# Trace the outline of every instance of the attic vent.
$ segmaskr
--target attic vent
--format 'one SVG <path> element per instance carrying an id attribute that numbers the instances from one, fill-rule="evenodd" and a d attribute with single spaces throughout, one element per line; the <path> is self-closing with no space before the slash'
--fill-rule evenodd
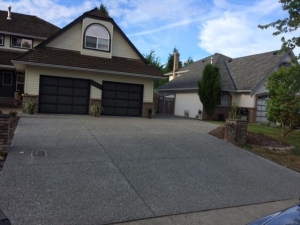
<path id="1" fill-rule="evenodd" d="M 228 62 L 231 62 L 232 60 L 233 59 L 229 59 Z"/>
<path id="2" fill-rule="evenodd" d="M 273 52 L 273 55 L 277 55 L 278 51 L 274 51 L 276 52 Z"/>

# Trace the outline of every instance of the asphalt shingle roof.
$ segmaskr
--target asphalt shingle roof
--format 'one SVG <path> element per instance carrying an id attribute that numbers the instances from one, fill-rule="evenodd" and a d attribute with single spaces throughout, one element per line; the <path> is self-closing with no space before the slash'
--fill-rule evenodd
<path id="1" fill-rule="evenodd" d="M 0 10 L 0 33 L 3 32 L 7 32 L 25 35 L 47 38 L 51 36 L 60 30 L 60 28 L 50 23 L 43 20 L 36 16 L 27 15 L 13 12 L 11 14 L 11 20 L 7 20 L 8 13 L 9 12 Z"/>
<path id="2" fill-rule="evenodd" d="M 226 66 L 224 62 L 225 61 L 229 60 L 230 58 L 224 55 L 217 53 L 213 55 L 195 62 L 184 67 L 178 70 L 181 71 L 189 70 L 188 72 L 180 74 L 180 76 L 165 84 L 158 88 L 159 90 L 166 89 L 191 89 L 198 88 L 198 81 L 202 79 L 202 73 L 206 65 L 211 63 L 211 57 L 213 57 L 213 65 L 215 65 L 220 68 L 221 77 L 221 81 L 222 89 L 228 89 L 226 90 L 232 89 L 230 90 L 235 89 L 234 85 L 226 68 Z"/>
<path id="3" fill-rule="evenodd" d="M 157 70 L 153 67 L 145 63 L 141 60 L 124 58 L 119 57 L 105 58 L 83 55 L 79 52 L 75 51 L 61 49 L 46 47 L 45 47 L 32 50 L 17 58 L 14 60 L 19 61 L 37 63 L 56 65 L 75 67 L 82 68 L 120 72 L 138 74 L 156 76 L 160 77 L 164 74 Z"/>
<path id="4" fill-rule="evenodd" d="M 237 58 L 234 59 L 230 62 L 226 62 L 227 65 L 230 71 L 231 75 L 235 82 L 238 90 L 251 90 L 273 69 L 285 54 L 285 53 L 276 54 L 275 55 L 276 51 L 271 51 L 273 52 L 269 52 L 258 54 Z"/>
<path id="5" fill-rule="evenodd" d="M 188 72 L 180 74 L 180 76 L 165 84 L 159 87 L 158 90 L 166 90 L 187 89 L 191 89 L 198 88 L 197 82 L 202 79 L 202 73 L 206 64 L 211 63 L 211 57 L 213 57 L 213 64 L 219 67 L 221 76 L 221 82 L 222 90 L 252 90 L 265 76 L 269 74 L 274 67 L 279 63 L 282 58 L 286 53 L 282 53 L 278 54 L 277 51 L 274 51 L 265 53 L 247 56 L 233 59 L 227 56 L 217 53 L 208 57 L 195 62 L 178 70 L 181 71 L 189 70 Z"/>
<path id="6" fill-rule="evenodd" d="M 1 48 L 0 53 L 0 65 L 4 65 L 13 66 L 13 63 L 12 65 L 11 60 L 16 58 L 23 54 L 25 52 L 21 52 L 6 50 L 2 50 Z"/>

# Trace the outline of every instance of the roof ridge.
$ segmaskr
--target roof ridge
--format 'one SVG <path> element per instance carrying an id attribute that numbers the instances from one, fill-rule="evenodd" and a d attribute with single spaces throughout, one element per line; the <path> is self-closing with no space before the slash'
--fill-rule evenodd
<path id="1" fill-rule="evenodd" d="M 233 60 L 238 59 L 244 58 L 248 57 L 261 55 L 271 53 L 277 52 L 280 50 L 275 50 L 266 52 L 260 53 L 258 53 L 250 55 L 243 56 L 239 57 L 233 58 Z"/>

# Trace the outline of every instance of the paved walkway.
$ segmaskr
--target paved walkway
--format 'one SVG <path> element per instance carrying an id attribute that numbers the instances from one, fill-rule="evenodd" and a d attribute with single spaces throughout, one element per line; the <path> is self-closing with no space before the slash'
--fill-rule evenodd
<path id="1" fill-rule="evenodd" d="M 24 115 L 21 119 L 0 178 L 0 207 L 15 225 L 29 224 L 33 225 L 42 224 L 104 224 L 148 218 L 240 206 L 275 201 L 299 198 L 300 174 L 278 165 L 207 134 L 216 125 L 195 120 L 173 117 L 159 117 L 151 120 L 144 118 L 104 117 L 97 118 L 86 116 Z M 45 151 L 46 157 L 34 157 L 36 151 Z"/>

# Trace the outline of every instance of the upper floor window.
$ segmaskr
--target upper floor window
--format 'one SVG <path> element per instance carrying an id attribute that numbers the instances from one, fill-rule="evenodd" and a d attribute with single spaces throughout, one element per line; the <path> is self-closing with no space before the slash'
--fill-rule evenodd
<path id="1" fill-rule="evenodd" d="M 4 35 L 1 35 L 0 33 L 0 46 L 3 46 L 4 44 Z"/>
<path id="2" fill-rule="evenodd" d="M 109 51 L 110 36 L 109 33 L 106 28 L 101 25 L 97 24 L 93 24 L 88 27 L 85 32 L 85 37 L 84 46 L 87 48 L 95 49 L 105 51 Z"/>
<path id="3" fill-rule="evenodd" d="M 3 72 L 2 77 L 2 85 L 7 85 L 11 86 L 12 84 L 12 78 L 13 74 L 10 72 Z"/>
<path id="4" fill-rule="evenodd" d="M 32 47 L 32 41 L 33 43 L 32 39 L 29 39 L 17 37 L 11 37 L 11 47 L 24 48 L 31 49 Z"/>
<path id="5" fill-rule="evenodd" d="M 217 105 L 222 106 L 230 106 L 230 94 L 229 96 L 228 92 L 226 92 L 222 91 L 218 100 L 218 101 Z"/>

